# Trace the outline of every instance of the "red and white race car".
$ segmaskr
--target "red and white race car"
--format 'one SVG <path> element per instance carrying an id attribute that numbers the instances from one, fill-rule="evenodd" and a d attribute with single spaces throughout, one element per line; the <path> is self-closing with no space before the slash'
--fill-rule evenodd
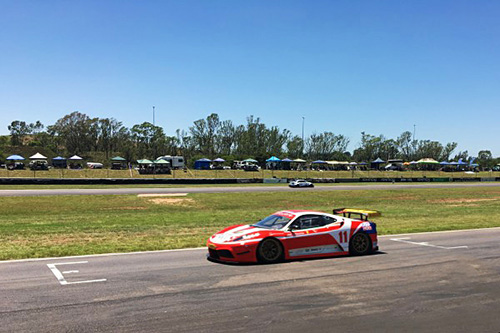
<path id="1" fill-rule="evenodd" d="M 252 225 L 237 225 L 226 228 L 215 234 L 207 241 L 209 259 L 230 262 L 252 262 L 271 263 L 285 260 L 344 255 L 362 255 L 371 253 L 378 250 L 376 224 L 367 220 L 371 217 L 381 215 L 376 211 L 340 208 L 342 209 L 334 209 L 333 214 L 313 211 L 299 210 L 289 210 L 277 212 Z"/>

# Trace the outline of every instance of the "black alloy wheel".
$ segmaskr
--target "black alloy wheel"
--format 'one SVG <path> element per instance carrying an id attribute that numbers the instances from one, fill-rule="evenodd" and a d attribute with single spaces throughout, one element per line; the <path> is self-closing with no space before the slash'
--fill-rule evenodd
<path id="1" fill-rule="evenodd" d="M 277 240 L 273 238 L 267 238 L 262 241 L 259 245 L 257 249 L 257 257 L 260 262 L 265 263 L 275 263 L 283 260 L 283 249 L 281 243 Z"/>
<path id="2" fill-rule="evenodd" d="M 360 232 L 360 233 L 355 234 L 351 239 L 349 245 L 349 253 L 352 255 L 363 255 L 367 254 L 371 252 L 371 240 L 369 236 L 365 233 Z"/>

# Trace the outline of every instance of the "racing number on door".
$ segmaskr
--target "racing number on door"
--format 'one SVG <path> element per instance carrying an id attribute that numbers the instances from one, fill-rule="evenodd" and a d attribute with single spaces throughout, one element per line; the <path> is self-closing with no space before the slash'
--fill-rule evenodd
<path id="1" fill-rule="evenodd" d="M 347 237 L 348 237 L 347 231 L 343 231 L 339 233 L 339 237 L 340 243 L 346 242 L 348 241 Z"/>

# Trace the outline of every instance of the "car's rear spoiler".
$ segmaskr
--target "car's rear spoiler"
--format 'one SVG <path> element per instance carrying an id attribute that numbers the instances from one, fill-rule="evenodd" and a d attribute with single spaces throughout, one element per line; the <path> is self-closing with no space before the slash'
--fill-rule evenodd
<path id="1" fill-rule="evenodd" d="M 369 218 L 380 216 L 382 215 L 381 212 L 374 210 L 359 209 L 349 208 L 336 208 L 338 209 L 333 209 L 333 214 L 336 215 L 341 215 L 348 218 L 358 218 L 358 217 L 362 220 L 368 221 Z"/>

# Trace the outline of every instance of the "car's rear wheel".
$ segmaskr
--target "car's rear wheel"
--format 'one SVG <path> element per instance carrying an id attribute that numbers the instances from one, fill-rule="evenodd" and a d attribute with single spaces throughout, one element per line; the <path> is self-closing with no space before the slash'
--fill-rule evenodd
<path id="1" fill-rule="evenodd" d="M 371 241 L 370 237 L 366 233 L 360 232 L 354 235 L 353 235 L 350 241 L 349 246 L 349 253 L 352 255 L 363 255 L 367 254 L 371 252 Z"/>
<path id="2" fill-rule="evenodd" d="M 272 238 L 269 238 L 262 240 L 257 249 L 257 257 L 259 262 L 266 263 L 275 263 L 283 260 L 284 254 L 283 248 L 281 244 L 277 239 Z"/>

